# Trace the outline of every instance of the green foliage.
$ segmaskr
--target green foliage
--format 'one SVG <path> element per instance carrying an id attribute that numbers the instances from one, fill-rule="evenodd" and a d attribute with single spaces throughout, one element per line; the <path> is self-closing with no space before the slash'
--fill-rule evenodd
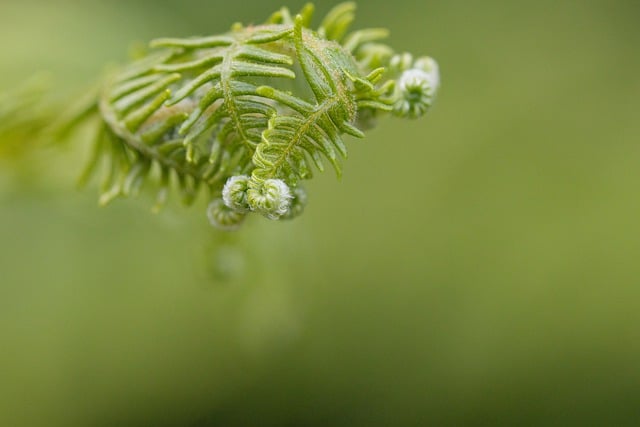
<path id="1" fill-rule="evenodd" d="M 208 189 L 212 202 L 208 210 L 209 221 L 223 229 L 235 229 L 250 212 L 258 212 L 271 219 L 292 218 L 302 212 L 307 197 L 299 183 L 313 176 L 312 168 L 323 171 L 327 160 L 340 176 L 342 168 L 340 158 L 347 158 L 347 149 L 342 135 L 363 137 L 381 115 L 391 112 L 400 117 L 416 118 L 423 115 L 431 104 L 439 84 L 437 65 L 428 57 L 414 62 L 410 54 L 396 55 L 394 50 L 380 41 L 388 35 L 385 29 L 366 29 L 349 33 L 349 27 L 354 18 L 355 4 L 345 3 L 337 6 L 325 17 L 317 32 L 310 28 L 314 6 L 308 5 L 294 18 L 286 8 L 274 13 L 265 24 L 248 26 L 235 24 L 228 33 L 206 37 L 157 39 L 151 42 L 151 50 L 135 61 L 112 74 L 101 87 L 98 95 L 76 107 L 77 114 L 71 114 L 58 125 L 58 135 L 64 135 L 78 123 L 78 118 L 95 117 L 97 125 L 94 154 L 83 177 L 84 181 L 102 164 L 105 171 L 99 203 L 105 204 L 117 197 L 135 195 L 149 176 L 160 182 L 155 210 L 163 206 L 173 182 L 178 187 L 186 204 L 192 203 L 201 189 Z"/>

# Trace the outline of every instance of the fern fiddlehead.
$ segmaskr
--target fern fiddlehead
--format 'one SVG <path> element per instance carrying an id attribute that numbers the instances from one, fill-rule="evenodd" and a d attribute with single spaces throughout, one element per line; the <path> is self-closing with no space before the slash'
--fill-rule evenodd
<path id="1" fill-rule="evenodd" d="M 212 201 L 206 211 L 210 222 L 223 229 L 236 229 L 249 213 L 259 213 L 270 219 L 294 218 L 303 211 L 307 197 L 299 182 L 313 177 L 313 168 L 323 171 L 326 160 L 341 175 L 341 161 L 347 154 L 343 134 L 361 138 L 380 116 L 389 113 L 399 117 L 416 118 L 425 114 L 433 102 L 439 85 L 438 67 L 433 59 L 426 57 L 415 59 L 409 54 L 399 54 L 381 41 L 388 35 L 385 29 L 366 29 L 348 33 L 355 11 L 354 3 L 345 3 L 335 7 L 325 18 L 317 31 L 310 29 L 313 7 L 309 4 L 293 18 L 286 7 L 273 14 L 265 24 L 246 27 L 236 23 L 227 34 L 181 39 L 168 38 L 151 41 L 151 52 L 117 72 L 104 85 L 98 98 L 80 110 L 98 117 L 94 155 L 87 169 L 90 174 L 103 159 L 107 165 L 100 200 L 103 205 L 117 197 L 135 194 L 148 176 L 156 176 L 160 183 L 155 209 L 165 202 L 172 181 L 176 181 L 185 203 L 191 203 L 202 188 L 208 189 Z"/>

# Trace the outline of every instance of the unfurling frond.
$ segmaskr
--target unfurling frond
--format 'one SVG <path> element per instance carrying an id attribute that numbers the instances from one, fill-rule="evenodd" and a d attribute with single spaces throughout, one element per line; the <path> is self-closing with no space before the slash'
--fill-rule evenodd
<path id="1" fill-rule="evenodd" d="M 340 176 L 342 170 L 341 161 L 347 157 L 345 135 L 362 138 L 380 116 L 390 112 L 399 117 L 416 118 L 423 115 L 432 104 L 439 84 L 437 63 L 428 57 L 413 60 L 410 54 L 399 54 L 381 41 L 389 34 L 385 29 L 368 29 L 348 32 L 356 12 L 354 3 L 345 3 L 335 7 L 324 19 L 316 32 L 310 28 L 313 7 L 309 4 L 295 17 L 285 8 L 272 15 L 266 24 L 243 27 L 236 23 L 228 33 L 207 37 L 159 39 L 151 42 L 151 52 L 112 75 L 104 85 L 98 99 L 91 104 L 99 118 L 94 154 L 88 167 L 86 177 L 101 163 L 107 163 L 100 201 L 105 204 L 117 197 L 135 194 L 149 176 L 159 179 L 160 185 L 155 210 L 165 203 L 169 187 L 178 184 L 184 203 L 191 203 L 203 187 L 212 197 L 207 213 L 211 223 L 223 229 L 236 229 L 252 211 L 273 219 L 296 217 L 303 211 L 307 198 L 299 183 L 312 177 L 314 168 L 322 172 L 327 161 Z"/>

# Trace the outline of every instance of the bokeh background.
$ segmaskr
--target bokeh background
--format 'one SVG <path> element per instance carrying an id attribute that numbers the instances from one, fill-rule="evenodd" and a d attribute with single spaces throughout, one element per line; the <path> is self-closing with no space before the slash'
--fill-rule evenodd
<path id="1" fill-rule="evenodd" d="M 395 48 L 434 56 L 441 65 L 443 84 L 437 105 L 426 119 L 409 123 L 388 119 L 363 141 L 349 140 L 350 154 L 341 183 L 327 172 L 309 184 L 310 203 L 305 214 L 294 222 L 278 223 L 254 219 L 240 232 L 226 236 L 208 227 L 201 205 L 188 209 L 175 204 L 159 215 L 150 215 L 151 195 L 98 209 L 95 183 L 78 192 L 73 185 L 87 151 L 83 143 L 0 158 L 0 425 L 5 426 L 473 426 L 635 426 L 640 424 L 640 126 L 637 103 L 640 96 L 640 3 L 633 0 L 428 0 L 360 1 L 356 27 L 387 26 Z M 57 88 L 83 91 L 111 65 L 125 61 L 130 46 L 156 37 L 220 33 L 236 21 L 260 22 L 282 5 L 281 0 L 153 0 L 143 1 L 5 0 L 0 3 L 0 87 L 11 87 L 40 70 L 49 71 Z M 320 16 L 334 4 L 323 1 L 316 4 Z M 286 5 L 297 11 L 303 2 L 292 0 Z"/>

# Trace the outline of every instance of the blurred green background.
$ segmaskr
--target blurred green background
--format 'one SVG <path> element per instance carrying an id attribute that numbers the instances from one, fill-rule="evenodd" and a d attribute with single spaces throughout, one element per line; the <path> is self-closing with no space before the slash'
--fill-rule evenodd
<path id="1" fill-rule="evenodd" d="M 443 84 L 436 107 L 426 119 L 408 123 L 388 119 L 363 141 L 352 140 L 342 183 L 326 172 L 309 184 L 310 203 L 305 214 L 294 222 L 276 223 L 255 219 L 237 234 L 224 235 L 208 227 L 201 205 L 190 209 L 175 205 L 156 216 L 149 214 L 150 195 L 97 208 L 95 185 L 79 193 L 73 186 L 86 151 L 81 141 L 64 149 L 47 149 L 26 159 L 0 158 L 0 426 L 9 426 L 492 426 L 640 426 L 640 123 L 636 104 L 640 94 L 640 2 L 629 0 L 360 1 L 356 27 L 387 26 L 396 49 L 434 56 L 441 65 Z M 4 0 L 0 5 L 1 87 L 11 87 L 39 70 L 49 70 L 60 88 L 83 90 L 111 64 L 123 62 L 132 43 L 157 37 L 220 33 L 236 21 L 260 22 L 282 5 L 281 1 L 148 0 L 144 1 Z M 327 12 L 333 3 L 317 3 L 318 15 Z M 303 3 L 296 0 L 286 5 L 296 11 Z"/>

